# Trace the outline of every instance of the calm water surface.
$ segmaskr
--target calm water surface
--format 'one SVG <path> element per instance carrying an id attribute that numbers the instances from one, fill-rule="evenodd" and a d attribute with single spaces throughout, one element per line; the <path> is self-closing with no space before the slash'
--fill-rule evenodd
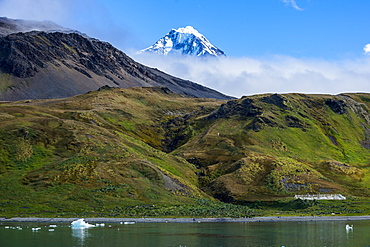
<path id="1" fill-rule="evenodd" d="M 176 247 L 189 247 L 260 246 L 370 246 L 370 221 L 334 221 L 312 222 L 267 222 L 245 223 L 139 223 L 130 225 L 118 224 L 107 224 L 103 227 L 97 227 L 85 229 L 73 229 L 67 224 L 56 224 L 56 227 L 43 223 L 0 223 L 0 246 L 9 247 L 46 246 L 59 247 L 74 246 L 78 247 L 83 246 L 89 247 L 100 246 L 107 246 L 111 247 L 120 246 L 140 247 L 153 246 Z M 354 225 L 352 230 L 346 231 L 346 224 Z M 42 229 L 33 232 L 32 228 L 40 227 Z"/>

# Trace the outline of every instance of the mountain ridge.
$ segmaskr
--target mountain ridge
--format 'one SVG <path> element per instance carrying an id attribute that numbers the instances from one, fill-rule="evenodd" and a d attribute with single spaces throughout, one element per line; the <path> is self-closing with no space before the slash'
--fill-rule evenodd
<path id="1" fill-rule="evenodd" d="M 105 85 L 124 88 L 136 86 L 147 86 L 168 87 L 171 91 L 191 97 L 207 97 L 223 99 L 231 99 L 231 97 L 190 81 L 174 77 L 158 70 L 143 65 L 135 61 L 109 43 L 86 37 L 77 32 L 53 32 L 31 31 L 26 33 L 19 32 L 0 37 L 0 100 L 13 100 L 47 98 L 62 98 L 84 93 L 95 90 Z"/>
<path id="2" fill-rule="evenodd" d="M 5 17 L 0 17 L 0 37 L 2 36 L 6 36 L 13 33 L 24 32 L 38 31 L 51 32 L 78 33 L 86 37 L 88 37 L 87 35 L 75 30 L 63 27 L 54 23 L 55 22 L 47 21 L 38 21 L 18 19 L 13 19 Z"/>

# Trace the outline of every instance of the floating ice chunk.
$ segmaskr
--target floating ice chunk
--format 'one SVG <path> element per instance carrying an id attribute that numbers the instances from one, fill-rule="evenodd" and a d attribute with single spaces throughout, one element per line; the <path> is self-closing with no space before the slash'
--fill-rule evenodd
<path id="1" fill-rule="evenodd" d="M 54 231 L 56 230 L 52 228 L 47 231 Z"/>
<path id="2" fill-rule="evenodd" d="M 41 229 L 41 227 L 35 227 L 37 228 L 32 228 L 32 231 L 37 231 Z"/>
<path id="3" fill-rule="evenodd" d="M 346 231 L 348 232 L 353 230 L 353 225 L 346 224 Z"/>
<path id="4" fill-rule="evenodd" d="M 9 226 L 5 226 L 6 230 L 7 229 L 11 228 Z"/>
<path id="5" fill-rule="evenodd" d="M 126 221 L 128 222 L 124 222 L 124 224 L 135 224 L 137 222 L 131 221 Z"/>
<path id="6" fill-rule="evenodd" d="M 54 228 L 58 226 L 56 225 L 49 225 L 50 228 Z"/>
<path id="7" fill-rule="evenodd" d="M 98 227 L 100 226 L 103 227 L 106 225 L 103 223 L 98 224 L 100 223 L 96 223 L 95 226 Z"/>
<path id="8" fill-rule="evenodd" d="M 90 224 L 84 221 L 84 219 L 80 219 L 76 220 L 71 223 L 71 227 L 77 229 L 81 229 L 86 228 L 95 227 L 95 225 Z"/>

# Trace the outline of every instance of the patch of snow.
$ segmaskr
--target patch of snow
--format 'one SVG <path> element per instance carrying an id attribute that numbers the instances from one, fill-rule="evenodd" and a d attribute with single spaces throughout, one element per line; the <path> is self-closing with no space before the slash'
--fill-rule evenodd
<path id="1" fill-rule="evenodd" d="M 185 33 L 192 34 L 198 36 L 202 36 L 196 29 L 191 26 L 187 26 L 184 28 L 179 28 L 176 30 L 175 28 L 174 30 L 181 33 Z"/>

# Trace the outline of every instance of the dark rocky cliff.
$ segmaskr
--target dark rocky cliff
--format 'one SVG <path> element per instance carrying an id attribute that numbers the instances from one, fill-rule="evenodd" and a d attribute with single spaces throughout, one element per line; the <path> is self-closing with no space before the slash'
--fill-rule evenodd
<path id="1" fill-rule="evenodd" d="M 192 82 L 174 77 L 152 68 L 147 67 L 136 62 L 125 54 L 108 43 L 85 37 L 77 33 L 45 32 L 32 31 L 25 33 L 14 33 L 0 38 L 0 100 L 12 100 L 46 98 L 58 98 L 67 97 L 97 89 L 102 86 L 107 85 L 113 87 L 127 88 L 137 86 L 155 86 L 166 87 L 174 92 L 193 97 L 199 97 L 223 99 L 231 98 L 216 91 Z"/>

